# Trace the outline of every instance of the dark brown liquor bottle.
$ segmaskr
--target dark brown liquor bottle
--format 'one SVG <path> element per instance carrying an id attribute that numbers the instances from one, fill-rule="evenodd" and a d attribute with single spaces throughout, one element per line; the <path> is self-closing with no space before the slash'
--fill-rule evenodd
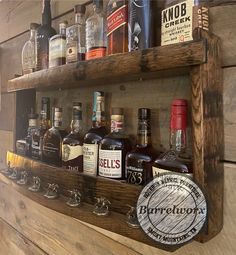
<path id="1" fill-rule="evenodd" d="M 204 0 L 166 0 L 165 8 L 162 12 L 161 33 L 161 45 L 165 45 L 183 42 L 189 41 L 193 40 L 193 32 L 195 28 L 199 27 L 205 30 L 209 30 L 209 11 L 207 6 Z"/>
<path id="2" fill-rule="evenodd" d="M 71 125 L 71 132 L 63 139 L 62 146 L 62 166 L 67 169 L 82 172 L 83 170 L 83 137 L 81 133 L 82 132 L 82 128 L 81 124 L 82 120 L 82 104 L 78 102 L 74 102 L 73 105 L 73 109 Z"/>
<path id="3" fill-rule="evenodd" d="M 192 179 L 192 164 L 190 158 L 186 153 L 186 137 L 187 115 L 187 101 L 183 99 L 176 99 L 172 101 L 170 127 L 170 150 L 164 153 L 158 158 L 155 161 L 152 168 L 153 172 L 153 177 L 162 173 L 170 172 L 170 171 L 179 173 L 186 174 Z"/>
<path id="4" fill-rule="evenodd" d="M 38 28 L 37 33 L 37 70 L 47 69 L 48 68 L 49 56 L 49 40 L 52 36 L 56 35 L 56 33 L 55 29 L 51 27 L 51 15 L 50 0 L 43 0 L 42 19 L 42 25 Z"/>
<path id="5" fill-rule="evenodd" d="M 127 52 L 128 50 L 128 5 L 126 0 L 111 0 L 108 2 L 107 11 L 107 41 L 108 39 L 107 51 L 108 55 L 119 53 Z"/>
<path id="6" fill-rule="evenodd" d="M 39 128 L 36 129 L 32 136 L 32 158 L 38 160 L 42 159 L 42 144 L 44 135 L 46 132 L 50 127 L 50 98 L 46 97 L 42 97 L 41 102 L 40 122 L 40 124 Z"/>
<path id="7" fill-rule="evenodd" d="M 99 145 L 104 136 L 108 134 L 108 132 L 106 126 L 105 114 L 104 99 L 104 92 L 100 91 L 96 92 L 94 92 L 93 113 L 92 120 L 92 127 L 86 134 L 84 138 L 83 151 L 83 169 L 84 173 L 95 176 L 97 175 L 98 165 L 98 153 Z"/>
<path id="8" fill-rule="evenodd" d="M 151 114 L 151 110 L 147 108 L 140 108 L 138 111 L 138 128 L 137 143 L 135 147 L 132 151 L 127 154 L 126 159 L 126 164 L 125 166 L 126 170 L 127 182 L 133 184 L 139 185 L 143 185 L 152 179 L 152 164 L 154 160 L 158 156 L 157 152 L 153 149 L 152 145 L 151 136 L 151 128 L 150 124 Z"/>
<path id="9" fill-rule="evenodd" d="M 150 0 L 130 0 L 129 3 L 129 26 L 128 35 L 129 51 L 144 49 L 146 49 L 152 47 L 152 41 L 153 37 L 152 32 L 152 1 Z"/>
<path id="10" fill-rule="evenodd" d="M 125 159 L 127 152 L 131 151 L 132 147 L 128 135 L 125 134 L 123 129 L 124 119 L 124 113 L 123 108 L 112 108 L 111 123 L 111 133 L 104 137 L 100 144 L 99 153 L 99 166 L 98 175 L 103 177 L 107 177 L 107 178 L 124 180 L 126 178 L 125 171 Z"/>
<path id="11" fill-rule="evenodd" d="M 57 166 L 61 166 L 61 148 L 62 140 L 60 132 L 60 128 L 62 124 L 62 108 L 59 108 L 55 107 L 54 109 L 53 122 L 53 126 L 48 130 L 46 132 L 43 138 L 42 149 L 42 159 L 43 161 Z"/>

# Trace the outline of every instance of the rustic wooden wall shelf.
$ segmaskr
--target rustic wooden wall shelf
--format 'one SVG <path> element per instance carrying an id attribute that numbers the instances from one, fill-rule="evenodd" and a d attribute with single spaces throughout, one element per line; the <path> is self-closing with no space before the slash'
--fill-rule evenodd
<path id="1" fill-rule="evenodd" d="M 30 74 L 8 81 L 8 92 L 17 91 L 17 94 L 29 91 L 28 89 L 43 90 L 77 88 L 83 85 L 96 86 L 101 84 L 105 85 L 114 82 L 132 80 L 142 77 L 146 78 L 160 77 L 164 74 L 174 76 L 185 73 L 190 76 L 191 86 L 191 95 L 193 162 L 194 179 L 202 188 L 208 198 L 208 219 L 205 231 L 200 235 L 198 240 L 204 242 L 212 238 L 219 233 L 223 225 L 223 193 L 224 173 L 222 160 L 224 151 L 223 130 L 222 76 L 219 39 L 213 35 L 201 31 L 201 38 L 190 42 L 168 46 L 152 48 L 147 50 L 111 56 L 100 59 L 62 66 Z M 90 178 L 82 174 L 69 173 L 23 157 L 18 156 L 13 153 L 8 153 L 8 159 L 13 166 L 28 168 L 35 174 L 39 174 L 47 182 L 57 182 L 64 190 L 68 189 L 67 185 L 71 185 L 70 189 L 80 184 L 86 196 L 88 209 L 91 205 L 93 196 L 102 194 L 109 197 L 113 203 L 113 216 L 107 220 L 95 218 L 82 209 L 69 211 L 59 206 L 56 200 L 51 203 L 50 208 L 54 209 L 93 224 L 143 242 L 154 245 L 141 231 L 133 230 L 121 223 L 125 218 L 125 204 L 129 203 L 134 204 L 141 187 L 132 187 L 124 183 L 110 181 L 99 178 Z M 31 198 L 45 205 L 50 206 L 43 198 L 30 194 Z M 28 196 L 24 189 L 12 184 L 16 189 Z"/>

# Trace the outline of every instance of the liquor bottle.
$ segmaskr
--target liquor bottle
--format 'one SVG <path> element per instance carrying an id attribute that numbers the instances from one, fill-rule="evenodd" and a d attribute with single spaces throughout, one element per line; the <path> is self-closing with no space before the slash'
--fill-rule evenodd
<path id="1" fill-rule="evenodd" d="M 61 127 L 62 123 L 62 108 L 59 108 L 55 107 L 54 110 L 53 122 L 53 126 L 44 134 L 42 146 L 42 159 L 43 161 L 57 166 L 61 166 L 61 150 L 62 140 L 61 135 L 59 129 Z"/>
<path id="2" fill-rule="evenodd" d="M 52 36 L 49 41 L 49 68 L 65 64 L 66 62 L 66 28 L 68 23 L 67 21 L 63 21 L 63 22 L 59 24 L 59 34 L 57 35 Z"/>
<path id="3" fill-rule="evenodd" d="M 71 132 L 63 139 L 62 146 L 62 166 L 67 169 L 72 170 L 74 170 L 82 172 L 83 170 L 83 138 L 81 133 L 82 131 L 81 123 L 82 119 L 82 104 L 78 102 L 74 102 L 73 105 L 73 109 L 71 125 Z"/>
<path id="4" fill-rule="evenodd" d="M 37 128 L 37 122 L 38 114 L 35 113 L 32 107 L 31 110 L 31 111 L 29 115 L 28 114 L 29 121 L 29 125 L 27 131 L 27 135 L 25 139 L 26 141 L 26 156 L 31 157 L 32 153 L 32 136 L 35 131 Z"/>
<path id="5" fill-rule="evenodd" d="M 104 137 L 100 144 L 99 153 L 99 166 L 98 175 L 104 177 L 115 179 L 122 179 L 122 180 L 126 179 L 125 170 L 125 159 L 127 152 L 131 151 L 132 147 L 128 136 L 124 132 L 123 125 L 124 121 L 124 117 L 123 108 L 112 108 L 111 123 L 111 133 Z"/>
<path id="6" fill-rule="evenodd" d="M 206 5 L 202 4 L 203 0 L 166 0 L 165 8 L 162 12 L 161 32 L 161 45 L 165 45 L 188 41 L 193 40 L 193 32 L 195 28 L 199 27 L 205 30 L 209 30 L 209 11 Z"/>
<path id="7" fill-rule="evenodd" d="M 83 169 L 84 173 L 95 176 L 97 175 L 98 165 L 98 149 L 100 143 L 104 136 L 108 134 L 106 127 L 105 115 L 104 100 L 104 92 L 100 91 L 96 91 L 98 92 L 94 92 L 93 112 L 92 121 L 92 128 L 88 131 L 84 137 L 83 152 Z"/>
<path id="8" fill-rule="evenodd" d="M 135 148 L 131 152 L 127 153 L 126 160 L 126 164 L 125 166 L 126 170 L 127 182 L 133 184 L 139 185 L 143 185 L 152 179 L 152 164 L 157 155 L 155 151 L 152 146 L 151 135 L 151 127 L 150 123 L 151 115 L 151 110 L 147 108 L 140 108 L 138 111 L 138 127 L 137 142 Z"/>
<path id="9" fill-rule="evenodd" d="M 48 69 L 49 51 L 49 40 L 52 36 L 56 35 L 56 31 L 51 26 L 51 15 L 50 0 L 43 0 L 42 19 L 42 25 L 38 28 L 37 33 L 37 70 Z"/>
<path id="10" fill-rule="evenodd" d="M 42 97 L 41 102 L 40 122 L 39 128 L 36 129 L 32 136 L 32 158 L 38 160 L 42 159 L 42 147 L 43 139 L 44 135 L 46 132 L 50 127 L 50 98 L 46 97 Z"/>
<path id="11" fill-rule="evenodd" d="M 30 26 L 30 37 L 28 41 L 24 44 L 22 51 L 22 73 L 24 74 L 28 74 L 33 72 L 36 71 L 36 63 L 37 59 L 36 50 L 36 37 L 37 29 L 39 26 L 39 24 L 33 23 L 31 23 Z"/>
<path id="12" fill-rule="evenodd" d="M 108 2 L 107 11 L 107 41 L 108 39 L 107 47 L 107 51 L 108 55 L 119 53 L 127 52 L 128 50 L 128 7 L 127 0 L 111 0 Z"/>
<path id="13" fill-rule="evenodd" d="M 183 99 L 175 99 L 172 103 L 171 109 L 170 130 L 170 150 L 160 155 L 155 161 L 152 168 L 153 172 L 153 176 L 160 175 L 158 174 L 169 172 L 171 171 L 188 175 L 190 177 L 192 177 L 192 169 L 190 157 L 186 154 L 186 137 L 187 115 L 187 101 Z"/>
<path id="14" fill-rule="evenodd" d="M 129 51 L 144 49 L 146 49 L 152 47 L 152 36 L 153 38 L 152 31 L 152 1 L 150 0 L 130 0 L 129 3 L 129 21 L 128 28 L 129 26 L 128 35 L 128 39 Z"/>
<path id="15" fill-rule="evenodd" d="M 85 60 L 85 54 L 86 50 L 85 45 L 85 13 L 86 9 L 85 5 L 77 5 L 74 7 L 75 17 L 75 24 L 71 26 L 66 29 L 66 63 L 70 63 Z"/>
<path id="16" fill-rule="evenodd" d="M 86 60 L 102 57 L 106 55 L 107 38 L 106 37 L 106 27 L 105 22 L 106 20 L 103 13 L 103 0 L 93 0 L 93 7 L 94 11 L 90 17 L 86 20 Z"/>

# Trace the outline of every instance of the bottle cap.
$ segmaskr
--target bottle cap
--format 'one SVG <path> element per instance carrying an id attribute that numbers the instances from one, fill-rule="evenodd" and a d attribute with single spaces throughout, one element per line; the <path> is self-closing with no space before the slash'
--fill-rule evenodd
<path id="1" fill-rule="evenodd" d="M 104 96 L 106 94 L 102 91 L 95 91 L 94 93 L 94 97 L 100 96 Z"/>
<path id="2" fill-rule="evenodd" d="M 80 106 L 78 107 L 82 107 L 82 103 L 80 102 L 73 102 L 73 107 Z"/>
<path id="3" fill-rule="evenodd" d="M 80 102 L 73 102 L 73 119 L 76 120 L 82 120 L 82 103 Z"/>
<path id="4" fill-rule="evenodd" d="M 50 98 L 48 97 L 42 97 L 41 102 L 41 104 L 45 104 L 50 103 Z"/>
<path id="5" fill-rule="evenodd" d="M 32 30 L 36 30 L 40 25 L 36 23 L 30 23 L 30 29 Z"/>
<path id="6" fill-rule="evenodd" d="M 86 6 L 82 4 L 79 4 L 74 7 L 74 12 L 76 13 L 80 13 L 85 14 L 86 8 Z"/>
<path id="7" fill-rule="evenodd" d="M 124 109 L 122 108 L 114 107 L 113 106 L 111 115 L 124 115 Z"/>
<path id="8" fill-rule="evenodd" d="M 148 108 L 139 108 L 138 111 L 138 119 L 142 119 L 147 120 L 151 118 L 151 110 Z"/>
<path id="9" fill-rule="evenodd" d="M 186 129 L 187 123 L 187 100 L 183 99 L 176 99 L 172 101 L 171 111 L 171 115 L 170 128 L 173 129 Z"/>
<path id="10" fill-rule="evenodd" d="M 28 119 L 37 119 L 38 118 L 38 114 L 34 112 L 34 110 L 32 107 L 31 110 L 29 114 L 28 115 Z"/>
<path id="11" fill-rule="evenodd" d="M 94 5 L 98 8 L 103 8 L 103 0 L 93 0 L 93 5 Z"/>

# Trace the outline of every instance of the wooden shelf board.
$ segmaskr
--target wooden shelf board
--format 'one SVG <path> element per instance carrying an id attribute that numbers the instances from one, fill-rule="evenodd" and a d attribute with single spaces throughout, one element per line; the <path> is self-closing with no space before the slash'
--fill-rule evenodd
<path id="1" fill-rule="evenodd" d="M 8 92 L 10 92 L 27 89 L 47 90 L 60 89 L 77 88 L 81 86 L 90 86 L 94 84 L 99 85 L 105 85 L 109 83 L 123 82 L 140 79 L 153 78 L 164 75 L 176 75 L 180 70 L 180 73 L 188 73 L 189 71 L 188 67 L 205 63 L 206 61 L 206 40 L 198 40 L 184 43 L 152 48 L 146 50 L 114 55 L 92 60 L 74 63 L 39 71 L 16 78 L 8 81 Z M 167 74 L 164 70 L 168 70 Z"/>

